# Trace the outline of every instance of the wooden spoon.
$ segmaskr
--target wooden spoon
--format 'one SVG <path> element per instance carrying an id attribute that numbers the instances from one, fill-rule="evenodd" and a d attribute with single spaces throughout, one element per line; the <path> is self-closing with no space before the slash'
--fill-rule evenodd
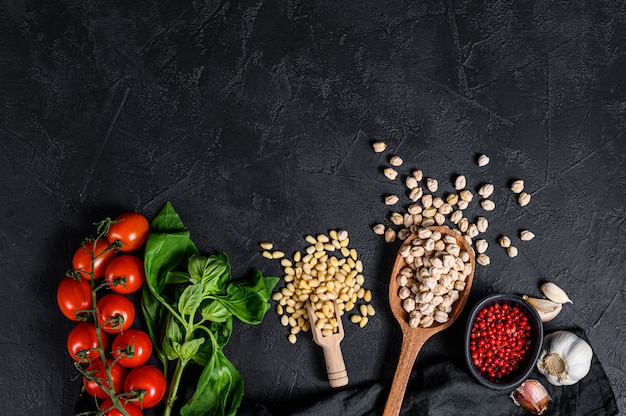
<path id="1" fill-rule="evenodd" d="M 349 381 L 341 349 L 340 344 L 344 337 L 344 331 L 337 303 L 338 302 L 334 301 L 334 307 L 335 317 L 338 323 L 338 332 L 331 335 L 324 336 L 316 325 L 317 320 L 317 316 L 313 307 L 310 302 L 306 303 L 307 310 L 309 315 L 309 320 L 314 341 L 316 344 L 322 347 L 326 365 L 328 380 L 331 387 L 336 388 L 347 385 Z"/>
<path id="2" fill-rule="evenodd" d="M 452 310 L 449 314 L 449 320 L 441 325 L 435 321 L 431 327 L 425 328 L 420 327 L 414 328 L 409 326 L 409 314 L 402 308 L 402 300 L 398 297 L 399 287 L 395 277 L 406 264 L 404 257 L 398 253 L 392 270 L 389 288 L 389 299 L 392 312 L 401 327 L 403 338 L 399 360 L 385 407 L 383 416 L 395 416 L 399 414 L 406 388 L 407 383 L 415 361 L 420 350 L 426 341 L 435 334 L 449 327 L 458 317 L 462 311 L 470 291 L 474 275 L 475 263 L 474 251 L 458 231 L 442 226 L 426 227 L 432 231 L 438 231 L 443 235 L 451 235 L 455 237 L 462 249 L 469 253 L 472 269 L 470 274 L 466 278 L 464 290 L 459 292 L 460 298 L 452 304 Z M 414 232 L 404 241 L 403 246 L 409 244 L 418 235 Z"/>

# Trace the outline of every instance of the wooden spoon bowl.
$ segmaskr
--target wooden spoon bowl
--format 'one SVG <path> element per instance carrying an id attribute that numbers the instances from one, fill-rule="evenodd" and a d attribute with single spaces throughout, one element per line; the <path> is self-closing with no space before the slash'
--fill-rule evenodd
<path id="1" fill-rule="evenodd" d="M 391 274 L 389 289 L 389 300 L 392 313 L 400 325 L 403 337 L 399 360 L 385 407 L 383 416 L 397 416 L 400 411 L 407 383 L 415 361 L 419 352 L 426 341 L 435 334 L 447 328 L 459 317 L 466 303 L 474 277 L 475 261 L 474 251 L 468 243 L 459 232 L 444 226 L 432 226 L 427 228 L 432 231 L 438 231 L 443 236 L 450 235 L 455 237 L 460 247 L 469 253 L 469 261 L 471 265 L 471 273 L 466 277 L 464 290 L 459 291 L 459 299 L 452 304 L 452 310 L 449 314 L 449 320 L 444 323 L 434 322 L 432 326 L 426 328 L 420 327 L 414 328 L 409 325 L 409 315 L 404 309 L 399 294 L 399 287 L 396 277 L 401 269 L 407 265 L 403 256 L 398 252 Z M 412 240 L 418 236 L 414 232 L 404 241 L 403 246 L 411 244 Z"/>

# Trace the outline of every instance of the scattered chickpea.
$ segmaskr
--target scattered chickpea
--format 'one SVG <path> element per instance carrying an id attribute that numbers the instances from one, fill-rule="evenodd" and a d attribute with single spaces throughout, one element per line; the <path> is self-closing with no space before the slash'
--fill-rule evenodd
<path id="1" fill-rule="evenodd" d="M 379 153 L 383 152 L 386 148 L 387 147 L 386 143 L 385 143 L 381 141 L 376 141 L 378 142 L 373 143 L 372 147 L 373 145 L 374 152 Z"/>

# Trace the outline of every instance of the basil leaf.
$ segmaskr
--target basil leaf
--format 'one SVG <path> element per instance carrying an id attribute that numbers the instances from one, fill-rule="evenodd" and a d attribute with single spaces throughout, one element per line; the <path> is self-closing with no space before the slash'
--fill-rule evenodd
<path id="1" fill-rule="evenodd" d="M 191 340 L 184 342 L 180 348 L 180 355 L 181 359 L 185 360 L 189 360 L 196 355 L 200 347 L 205 341 L 204 336 L 199 338 L 191 339 Z"/>
<path id="2" fill-rule="evenodd" d="M 221 349 L 228 343 L 233 331 L 233 320 L 232 315 L 224 322 L 212 322 L 210 328 L 211 332 L 213 333 L 216 338 L 216 342 Z"/>
<path id="3" fill-rule="evenodd" d="M 231 278 L 229 261 L 227 257 L 224 253 L 218 253 L 220 254 L 210 256 L 205 267 L 205 272 L 202 281 L 204 285 L 204 295 L 218 293 L 223 291 Z"/>
<path id="4" fill-rule="evenodd" d="M 262 320 L 266 312 L 270 307 L 268 300 L 274 287 L 277 283 L 279 279 L 276 277 L 264 277 L 260 271 L 256 271 L 254 278 L 249 281 L 235 281 L 230 283 L 227 287 L 227 293 L 224 295 L 214 295 L 230 312 L 243 322 L 250 324 L 259 324 Z"/>
<path id="5" fill-rule="evenodd" d="M 231 336 L 233 329 L 233 319 L 231 314 L 224 322 L 212 322 L 209 329 L 213 335 L 213 340 L 218 348 L 223 348 L 228 342 Z M 198 365 L 205 367 L 210 362 L 212 358 L 214 345 L 213 342 L 206 342 L 201 345 L 197 352 L 192 358 Z M 202 333 L 198 331 L 199 334 Z"/>
<path id="6" fill-rule="evenodd" d="M 230 279 L 230 268 L 228 258 L 223 254 L 218 254 L 207 257 L 199 256 L 192 256 L 189 260 L 189 264 L 188 268 L 191 282 L 196 283 L 202 282 L 204 285 L 204 295 L 223 292 Z"/>
<path id="7" fill-rule="evenodd" d="M 203 287 L 201 283 L 197 283 L 186 287 L 180 296 L 178 303 L 178 309 L 182 315 L 194 315 L 200 305 L 202 301 Z"/>
<path id="8" fill-rule="evenodd" d="M 180 344 L 183 339 L 183 335 L 178 322 L 174 319 L 172 315 L 169 316 L 167 324 L 165 331 L 165 336 L 163 342 L 163 349 L 169 360 L 174 360 L 180 358 Z"/>
<path id="9" fill-rule="evenodd" d="M 166 369 L 167 367 L 167 357 L 160 340 L 160 331 L 162 327 L 163 317 L 166 313 L 164 309 L 160 303 L 152 293 L 149 287 L 146 285 L 143 289 L 143 293 L 141 301 L 141 306 L 146 323 L 147 331 L 152 341 L 155 353 Z"/>
<path id="10" fill-rule="evenodd" d="M 226 357 L 221 349 L 216 348 L 213 353 L 210 360 L 204 368 L 199 378 L 196 390 L 190 400 L 181 408 L 180 412 L 181 416 L 210 416 L 215 415 L 234 416 L 241 402 L 244 391 L 242 377 L 234 366 Z"/>
<path id="11" fill-rule="evenodd" d="M 167 274 L 178 267 L 183 259 L 193 254 L 198 254 L 198 250 L 190 238 L 189 230 L 185 227 L 180 218 L 173 208 L 171 203 L 167 202 L 151 223 L 144 255 L 144 263 L 146 274 L 146 281 L 155 294 L 159 295 L 163 290 L 167 279 Z"/>
<path id="12" fill-rule="evenodd" d="M 228 317 L 232 316 L 231 312 L 219 301 L 215 300 L 211 300 L 206 306 L 202 308 L 201 313 L 203 319 L 215 322 L 224 322 Z"/>
<path id="13" fill-rule="evenodd" d="M 180 284 L 187 283 L 191 280 L 189 274 L 183 271 L 178 271 L 174 270 L 169 272 L 166 275 L 165 284 Z"/>

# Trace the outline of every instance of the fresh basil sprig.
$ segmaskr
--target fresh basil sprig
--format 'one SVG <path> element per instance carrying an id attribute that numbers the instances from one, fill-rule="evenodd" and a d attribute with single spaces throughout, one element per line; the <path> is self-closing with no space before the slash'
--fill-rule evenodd
<path id="1" fill-rule="evenodd" d="M 195 392 L 188 402 L 180 409 L 180 416 L 235 415 L 243 395 L 243 381 L 241 375 L 224 354 L 222 349 L 230 338 L 233 328 L 233 316 L 248 324 L 259 324 L 270 306 L 269 299 L 278 278 L 265 276 L 258 270 L 251 279 L 232 281 L 229 260 L 224 253 L 207 256 L 202 256 L 190 237 L 190 233 L 171 204 L 167 202 L 151 223 L 144 258 L 146 273 L 146 284 L 143 293 L 142 306 L 148 329 L 157 355 L 163 364 L 169 384 L 165 405 L 164 416 L 171 415 L 184 368 L 192 362 L 204 367 L 198 380 Z M 175 366 L 171 376 L 167 368 L 173 361 Z"/>

